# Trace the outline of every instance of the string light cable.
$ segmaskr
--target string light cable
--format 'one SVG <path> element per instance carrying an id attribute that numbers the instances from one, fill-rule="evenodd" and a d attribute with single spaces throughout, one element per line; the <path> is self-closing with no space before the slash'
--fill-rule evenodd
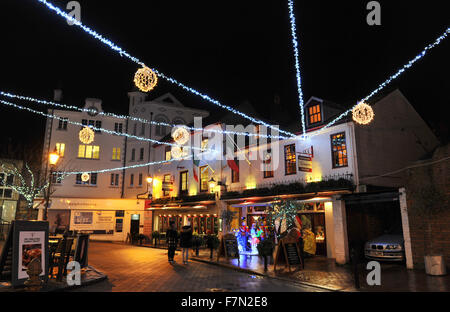
<path id="1" fill-rule="evenodd" d="M 319 135 L 322 131 L 331 126 L 351 112 L 352 112 L 354 108 L 363 102 L 367 102 L 372 97 L 388 85 L 397 78 L 414 64 L 425 56 L 428 52 L 430 50 L 437 46 L 447 37 L 450 32 L 450 27 L 448 27 L 444 33 L 438 37 L 435 41 L 424 48 L 416 57 L 412 59 L 394 74 L 392 75 L 386 80 L 382 83 L 374 90 L 367 96 L 359 101 L 351 108 L 344 112 L 335 119 L 316 132 L 311 134 L 311 136 Z"/>
<path id="2" fill-rule="evenodd" d="M 294 12 L 294 5 L 293 0 L 289 0 L 288 3 L 289 13 L 291 28 L 292 41 L 295 61 L 296 77 L 298 89 L 299 104 L 301 113 L 301 118 L 303 134 L 306 135 L 306 130 L 304 112 L 304 105 L 302 87 L 302 83 L 300 71 L 299 52 L 298 47 L 299 45 L 296 33 L 297 33 L 296 20 Z"/>
<path id="3" fill-rule="evenodd" d="M 128 116 L 105 112 L 99 112 L 95 110 L 87 108 L 80 108 L 76 106 L 63 104 L 49 101 L 42 100 L 20 95 L 13 94 L 6 92 L 0 91 L 0 95 L 11 98 L 32 102 L 49 106 L 54 106 L 66 109 L 80 111 L 78 112 L 95 113 L 107 117 L 122 119 L 126 120 L 127 119 L 138 122 L 151 125 L 171 127 L 179 127 L 180 125 L 171 124 L 163 122 L 153 121 L 137 117 Z M 279 135 L 270 135 L 254 133 L 240 132 L 226 130 L 210 129 L 198 128 L 182 125 L 186 128 L 192 131 L 201 131 L 218 133 L 223 134 L 227 134 L 249 136 L 260 137 L 264 138 L 277 139 L 289 139 L 290 137 Z"/>
<path id="4" fill-rule="evenodd" d="M 81 123 L 74 121 L 52 114 L 47 114 L 33 109 L 2 100 L 0 100 L 0 103 L 9 106 L 22 110 L 25 110 L 32 113 L 44 116 L 44 117 L 58 119 L 56 120 L 66 121 L 71 124 L 78 126 L 85 127 L 86 126 Z M 153 139 L 140 137 L 135 135 L 131 135 L 124 133 L 114 131 L 92 126 L 89 126 L 92 130 L 104 132 L 109 134 L 131 138 L 142 141 L 146 141 L 158 144 L 166 145 L 174 147 L 179 147 L 179 145 L 174 143 L 164 142 L 158 141 Z M 191 146 L 192 150 L 198 150 L 204 152 L 216 152 L 215 150 L 207 149 L 203 149 L 200 147 Z"/>
<path id="5" fill-rule="evenodd" d="M 131 55 L 123 49 L 108 39 L 107 39 L 95 31 L 81 23 L 81 22 L 70 16 L 65 12 L 51 3 L 45 0 L 36 0 L 43 4 L 49 9 L 72 23 L 80 28 L 90 35 L 115 51 L 122 57 L 126 57 L 135 63 L 143 67 L 149 67 L 137 58 Z M 255 123 L 260 124 L 285 134 L 291 137 L 296 137 L 295 134 L 277 128 L 261 120 L 252 117 L 229 106 L 223 104 L 217 100 L 212 98 L 206 94 L 200 92 L 176 80 L 153 68 L 151 68 L 158 76 L 183 89 L 202 98 L 207 101 L 242 117 Z"/>

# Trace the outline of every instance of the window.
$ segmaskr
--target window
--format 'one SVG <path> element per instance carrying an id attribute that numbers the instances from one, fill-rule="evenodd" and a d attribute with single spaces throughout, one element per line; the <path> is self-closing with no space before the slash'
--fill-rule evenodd
<path id="1" fill-rule="evenodd" d="M 209 175 L 209 171 L 207 170 L 207 166 L 203 166 L 199 168 L 200 172 L 200 192 L 207 192 L 208 190 Z"/>
<path id="2" fill-rule="evenodd" d="M 297 173 L 296 168 L 296 159 L 295 144 L 291 144 L 284 147 L 285 157 L 285 175 L 290 175 L 295 174 Z"/>
<path id="3" fill-rule="evenodd" d="M 121 148 L 113 148 L 113 151 L 112 160 L 121 160 Z"/>
<path id="4" fill-rule="evenodd" d="M 64 157 L 65 148 L 65 144 L 63 143 L 56 143 L 56 150 L 57 154 L 61 157 Z"/>
<path id="5" fill-rule="evenodd" d="M 137 123 L 134 123 L 133 128 L 133 135 L 136 135 L 137 133 Z"/>
<path id="6" fill-rule="evenodd" d="M 131 161 L 135 161 L 135 149 L 133 148 L 131 152 Z"/>
<path id="7" fill-rule="evenodd" d="M 134 184 L 134 174 L 131 174 L 130 177 L 130 186 L 133 186 Z"/>
<path id="8" fill-rule="evenodd" d="M 81 178 L 82 174 L 77 174 L 76 177 L 76 184 L 79 185 L 87 185 L 96 186 L 97 184 L 97 173 L 91 173 L 90 176 L 89 180 L 85 182 L 83 182 Z"/>
<path id="9" fill-rule="evenodd" d="M 166 197 L 170 196 L 171 184 L 172 181 L 171 176 L 170 174 L 166 174 L 165 176 L 164 174 L 163 185 L 163 196 Z"/>
<path id="10" fill-rule="evenodd" d="M 52 179 L 52 183 L 55 184 L 62 184 L 63 177 L 63 173 L 61 172 L 53 172 Z"/>
<path id="11" fill-rule="evenodd" d="M 0 173 L 0 198 L 4 198 L 8 199 L 13 197 L 13 193 L 12 189 L 7 186 L 14 184 L 14 176 L 12 175 L 8 175 L 5 173 Z M 6 182 L 5 180 L 6 178 Z"/>
<path id="12" fill-rule="evenodd" d="M 140 148 L 140 155 L 139 159 L 141 162 L 144 158 L 144 148 Z"/>
<path id="13" fill-rule="evenodd" d="M 309 124 L 314 124 L 322 121 L 321 114 L 321 108 L 320 104 L 315 105 L 311 106 L 310 106 L 308 111 L 309 113 Z"/>
<path id="14" fill-rule="evenodd" d="M 79 145 L 78 156 L 78 158 L 89 159 L 99 159 L 99 153 L 100 149 L 99 146 L 83 145 Z"/>
<path id="15" fill-rule="evenodd" d="M 344 132 L 336 134 L 332 135 L 331 136 L 331 140 L 332 160 L 332 164 L 333 168 L 347 167 L 348 166 L 348 162 L 346 146 L 346 141 L 345 134 Z"/>
<path id="16" fill-rule="evenodd" d="M 60 120 L 59 118 L 58 129 L 59 130 L 67 130 L 68 118 L 61 118 Z"/>
<path id="17" fill-rule="evenodd" d="M 188 171 L 182 171 L 184 172 L 180 172 L 180 194 L 187 194 L 188 192 Z"/>
<path id="18" fill-rule="evenodd" d="M 143 180 L 143 176 L 141 172 L 139 175 L 138 181 L 138 185 L 141 186 L 142 186 Z"/>
<path id="19" fill-rule="evenodd" d="M 166 161 L 171 160 L 171 148 L 170 146 L 166 146 L 165 151 L 165 159 Z"/>
<path id="20" fill-rule="evenodd" d="M 95 128 L 100 129 L 102 126 L 102 121 L 97 121 L 99 120 L 95 121 Z M 98 133 L 101 133 L 101 130 L 97 130 L 94 132 Z"/>
<path id="21" fill-rule="evenodd" d="M 114 131 L 120 133 L 124 132 L 123 131 L 123 124 L 121 123 L 115 123 Z"/>
<path id="22" fill-rule="evenodd" d="M 202 151 L 206 150 L 208 147 L 208 138 L 203 138 L 201 143 L 201 147 Z"/>
<path id="23" fill-rule="evenodd" d="M 111 174 L 111 178 L 110 183 L 111 186 L 119 186 L 119 174 Z"/>
<path id="24" fill-rule="evenodd" d="M 232 176 L 232 183 L 236 183 L 239 182 L 239 171 L 231 170 Z M 239 161 L 236 157 L 234 161 L 239 169 Z"/>
<path id="25" fill-rule="evenodd" d="M 272 160 L 272 152 L 269 148 L 264 154 L 263 164 L 264 168 L 263 174 L 264 172 L 264 178 L 270 178 L 274 177 L 273 167 Z"/>

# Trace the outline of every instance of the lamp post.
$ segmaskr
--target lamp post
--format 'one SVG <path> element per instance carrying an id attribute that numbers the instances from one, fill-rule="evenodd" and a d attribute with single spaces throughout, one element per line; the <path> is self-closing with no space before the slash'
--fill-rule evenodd
<path id="1" fill-rule="evenodd" d="M 210 190 L 211 192 L 215 192 L 214 187 L 215 189 L 216 183 L 216 182 L 214 178 L 215 177 L 211 177 L 211 178 L 208 183 L 209 183 Z"/>
<path id="2" fill-rule="evenodd" d="M 43 216 L 43 220 L 46 221 L 47 219 L 47 214 L 49 206 L 50 196 L 50 194 L 52 183 L 54 171 L 55 167 L 60 157 L 55 148 L 55 151 L 49 154 L 49 159 L 50 171 L 48 185 L 45 201 L 45 207 Z"/>
<path id="3" fill-rule="evenodd" d="M 149 188 L 153 181 L 153 178 L 149 176 L 149 178 L 148 176 L 146 180 L 147 182 L 147 187 L 148 199 L 150 196 L 150 192 Z"/>

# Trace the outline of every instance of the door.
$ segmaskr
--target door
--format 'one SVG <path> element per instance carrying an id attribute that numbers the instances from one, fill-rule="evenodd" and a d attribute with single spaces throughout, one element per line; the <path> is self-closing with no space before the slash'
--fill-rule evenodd
<path id="1" fill-rule="evenodd" d="M 138 214 L 133 214 L 131 217 L 130 229 L 130 233 L 133 238 L 135 236 L 133 235 L 139 234 L 140 222 L 140 215 Z"/>

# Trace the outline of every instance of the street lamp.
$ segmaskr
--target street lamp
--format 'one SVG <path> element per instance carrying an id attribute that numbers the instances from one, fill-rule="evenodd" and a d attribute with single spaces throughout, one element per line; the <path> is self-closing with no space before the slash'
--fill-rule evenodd
<path id="1" fill-rule="evenodd" d="M 54 170 L 58 161 L 60 157 L 56 149 L 51 153 L 49 155 L 50 172 L 49 177 L 48 186 L 45 200 L 46 200 L 45 204 L 45 208 L 43 218 L 44 221 L 48 220 L 47 219 L 47 214 L 49 206 L 50 196 L 50 191 L 52 183 L 53 178 Z"/>
<path id="2" fill-rule="evenodd" d="M 216 182 L 212 176 L 211 178 L 208 183 L 209 183 L 210 190 L 213 192 L 214 192 L 214 189 L 216 185 Z"/>
<path id="3" fill-rule="evenodd" d="M 153 178 L 151 177 L 147 177 L 147 179 L 146 179 L 148 184 L 151 184 L 153 182 Z"/>

